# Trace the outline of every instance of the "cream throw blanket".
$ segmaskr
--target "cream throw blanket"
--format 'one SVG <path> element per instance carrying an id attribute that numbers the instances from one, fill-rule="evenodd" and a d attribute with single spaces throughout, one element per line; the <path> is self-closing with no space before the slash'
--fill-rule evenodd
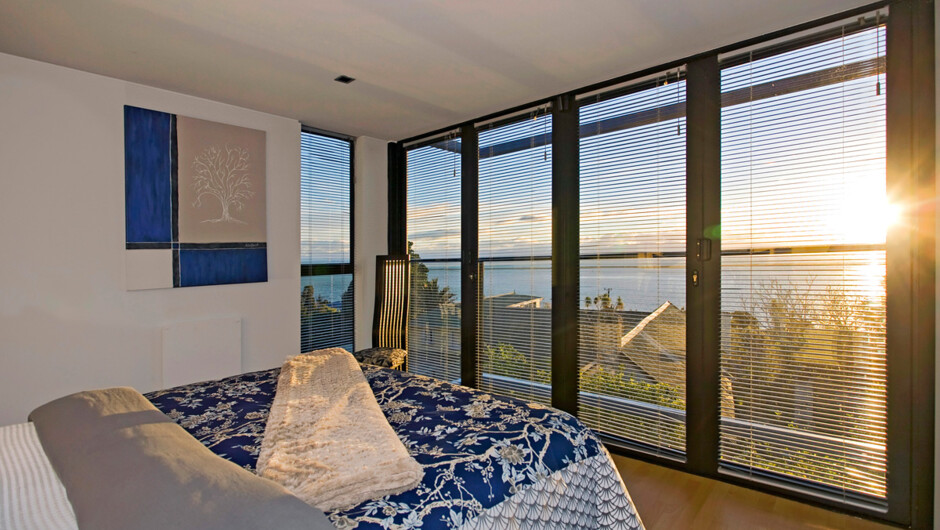
<path id="1" fill-rule="evenodd" d="M 423 469 L 410 455 L 382 412 L 358 364 L 352 355 L 342 348 L 332 348 L 299 355 L 287 360 L 282 368 L 262 443 L 257 465 L 258 474 L 281 484 L 305 502 L 325 511 L 353 506 L 364 501 L 409 490 L 418 485 L 423 477 Z"/>

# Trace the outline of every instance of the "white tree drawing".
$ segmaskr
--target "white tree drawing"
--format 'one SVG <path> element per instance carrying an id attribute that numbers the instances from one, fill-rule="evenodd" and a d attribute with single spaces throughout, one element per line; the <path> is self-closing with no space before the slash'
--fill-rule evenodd
<path id="1" fill-rule="evenodd" d="M 218 199 L 222 207 L 221 217 L 215 219 L 208 219 L 201 222 L 231 222 L 245 224 L 245 222 L 231 216 L 230 210 L 233 206 L 239 211 L 244 207 L 244 203 L 254 195 L 249 176 L 249 151 L 245 149 L 226 145 L 223 149 L 212 145 L 195 157 L 192 165 L 195 172 L 193 176 L 193 186 L 197 194 L 193 207 L 202 206 L 202 198 L 207 195 Z"/>

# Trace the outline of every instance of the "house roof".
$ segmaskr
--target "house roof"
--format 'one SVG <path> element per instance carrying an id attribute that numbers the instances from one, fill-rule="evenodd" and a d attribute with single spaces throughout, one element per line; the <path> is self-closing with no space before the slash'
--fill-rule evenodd
<path id="1" fill-rule="evenodd" d="M 860 0 L 793 0 L 786 2 L 755 2 L 751 0 L 718 0 L 680 3 L 645 0 L 591 0 L 573 3 L 564 0 L 447 2 L 367 0 L 338 1 L 284 0 L 208 0 L 197 2 L 178 0 L 6 0 L 0 3 L 0 52 L 12 54 L 289 117 L 312 126 L 353 135 L 398 140 L 809 21 L 868 3 Z M 357 78 L 349 86 L 332 81 L 341 74 Z"/>
<path id="2" fill-rule="evenodd" d="M 488 296 L 485 297 L 485 303 L 492 307 L 522 308 L 523 307 L 539 307 L 544 299 L 538 296 L 518 293 L 514 292 L 506 293 Z"/>

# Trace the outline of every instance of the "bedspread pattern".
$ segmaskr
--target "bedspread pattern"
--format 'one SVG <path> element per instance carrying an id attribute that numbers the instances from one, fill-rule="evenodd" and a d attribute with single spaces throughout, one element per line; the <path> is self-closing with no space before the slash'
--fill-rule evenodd
<path id="1" fill-rule="evenodd" d="M 276 389 L 280 368 L 268 370 L 243 374 L 216 381 L 192 384 L 154 392 L 145 395 L 153 404 L 215 453 L 254 472 L 269 412 Z"/>
<path id="2" fill-rule="evenodd" d="M 605 453 L 598 439 L 574 417 L 544 406 L 504 397 L 496 398 L 483 392 L 421 376 L 380 368 L 364 366 L 362 370 L 387 418 L 415 459 L 425 468 L 424 481 L 415 489 L 327 514 L 338 528 L 458 528 L 474 521 L 511 496 L 542 483 L 567 466 Z M 254 469 L 279 370 L 275 369 L 150 393 L 147 398 L 216 453 L 249 469 Z M 630 528 L 642 527 L 629 500 L 617 508 L 615 527 Z M 582 525 L 570 520 L 566 526 L 590 528 L 596 522 L 586 519 Z"/>

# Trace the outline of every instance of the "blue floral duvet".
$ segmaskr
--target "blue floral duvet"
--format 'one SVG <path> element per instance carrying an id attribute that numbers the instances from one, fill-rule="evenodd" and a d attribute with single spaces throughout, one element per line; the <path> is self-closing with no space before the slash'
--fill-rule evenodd
<path id="1" fill-rule="evenodd" d="M 415 489 L 327 514 L 338 528 L 486 528 L 506 526 L 508 518 L 520 525 L 529 520 L 532 527 L 596 528 L 603 527 L 642 528 L 641 524 L 599 440 L 573 416 L 536 404 L 490 394 L 417 375 L 364 365 L 362 370 L 390 424 L 425 471 L 423 482 Z M 253 471 L 259 453 L 268 413 L 275 393 L 279 368 L 149 393 L 145 397 L 215 453 Z M 530 506 L 539 502 L 559 505 L 555 510 Z M 583 483 L 586 492 L 569 491 Z"/>

